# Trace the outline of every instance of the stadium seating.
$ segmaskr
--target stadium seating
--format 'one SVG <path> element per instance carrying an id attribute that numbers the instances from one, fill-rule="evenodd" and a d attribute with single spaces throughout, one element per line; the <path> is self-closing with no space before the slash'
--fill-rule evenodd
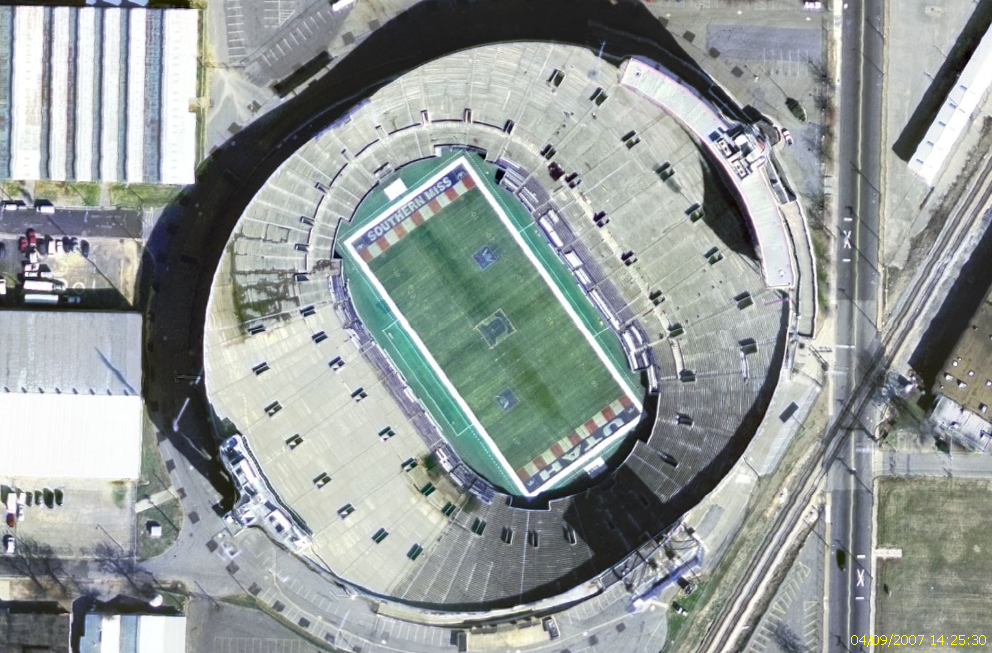
<path id="1" fill-rule="evenodd" d="M 216 278 L 208 319 L 206 380 L 214 410 L 242 431 L 274 490 L 313 534 L 312 559 L 359 586 L 414 603 L 480 609 L 540 599 L 607 572 L 629 553 L 663 531 L 719 481 L 751 437 L 768 402 L 782 362 L 788 302 L 765 286 L 735 204 L 715 186 L 701 151 L 674 119 L 619 85 L 617 69 L 584 49 L 546 44 L 501 44 L 454 54 L 419 68 L 380 90 L 348 116 L 303 146 L 276 171 L 247 208 Z M 427 471 L 428 455 L 441 443 L 425 415 L 396 397 L 401 385 L 355 323 L 332 268 L 334 233 L 388 171 L 435 154 L 437 146 L 477 147 L 493 165 L 499 164 L 539 214 L 551 210 L 564 221 L 563 232 L 591 270 L 603 299 L 625 323 L 639 322 L 657 361 L 658 393 L 647 398 L 658 410 L 647 440 L 634 444 L 623 465 L 589 490 L 550 501 L 543 509 L 521 509 L 500 492 L 489 504 L 474 497 L 438 467 Z M 549 145 L 556 151 L 550 160 L 581 180 L 574 188 L 551 179 L 544 149 Z M 414 543 L 426 549 L 415 561 L 405 555 Z M 757 344 L 757 352 L 742 354 L 742 340 Z M 676 173 L 664 181 L 657 171 L 667 164 Z M 282 407 L 274 417 L 262 409 L 275 401 Z M 693 220 L 691 208 L 702 206 L 707 218 Z M 602 228 L 592 218 L 601 211 L 610 219 Z M 743 309 L 735 298 L 744 292 L 752 299 Z M 625 251 L 636 254 L 630 266 L 620 259 Z M 679 378 L 682 369 L 695 373 L 692 382 Z M 319 488 L 314 480 L 322 473 L 331 480 Z M 288 446 L 295 434 L 303 444 Z M 419 463 L 405 472 L 404 461 Z"/>

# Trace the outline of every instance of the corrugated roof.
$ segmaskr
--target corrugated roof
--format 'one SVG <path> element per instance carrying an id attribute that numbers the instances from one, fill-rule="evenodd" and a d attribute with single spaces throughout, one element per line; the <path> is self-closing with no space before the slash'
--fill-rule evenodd
<path id="1" fill-rule="evenodd" d="M 141 385 L 142 317 L 137 313 L 124 313 L 69 311 L 0 311 L 0 331 L 4 338 L 4 345 L 0 349 L 0 393 L 9 392 L 120 395 L 140 395 Z"/>

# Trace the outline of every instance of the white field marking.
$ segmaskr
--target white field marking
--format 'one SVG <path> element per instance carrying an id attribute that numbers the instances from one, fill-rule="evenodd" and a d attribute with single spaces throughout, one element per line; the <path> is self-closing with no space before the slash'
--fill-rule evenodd
<path id="1" fill-rule="evenodd" d="M 619 439 L 636 425 L 636 420 L 629 423 L 567 466 L 557 475 L 532 492 L 527 490 L 500 449 L 491 438 L 426 346 L 356 249 L 355 244 L 369 229 L 388 218 L 395 208 L 403 203 L 405 197 L 416 196 L 456 167 L 463 166 L 511 235 L 560 303 L 611 375 L 637 408 L 639 412 L 643 412 L 643 406 L 590 332 L 521 236 L 489 189 L 486 181 L 481 178 L 466 157 L 460 156 L 443 167 L 403 197 L 389 204 L 371 221 L 362 227 L 361 231 L 348 239 L 347 244 L 354 261 L 390 308 L 459 406 L 496 457 L 510 479 L 524 496 L 534 496 L 558 482 L 567 469 L 584 464 L 601 453 L 608 445 Z"/>

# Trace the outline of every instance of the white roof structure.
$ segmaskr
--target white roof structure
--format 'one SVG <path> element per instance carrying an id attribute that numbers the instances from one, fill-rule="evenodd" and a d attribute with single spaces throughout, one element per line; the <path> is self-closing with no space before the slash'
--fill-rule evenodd
<path id="1" fill-rule="evenodd" d="M 143 408 L 141 396 L 141 315 L 134 313 L 97 313 L 81 311 L 1 311 L 0 330 L 6 340 L 0 351 L 0 436 L 0 477 L 79 478 L 118 480 L 135 479 L 139 474 Z"/>
<path id="2" fill-rule="evenodd" d="M 992 81 L 992 29 L 985 35 L 973 54 L 909 162 L 909 169 L 932 185 L 959 138 L 969 126 L 973 116 L 986 94 Z"/>
<path id="3" fill-rule="evenodd" d="M 80 643 L 80 653 L 186 653 L 186 617 L 166 615 L 110 615 L 88 614 L 85 620 L 84 635 Z"/>
<path id="4" fill-rule="evenodd" d="M 44 6 L 0 6 L 0 17 L 12 21 L 12 34 L 0 40 L 0 61 L 11 63 L 11 89 L 0 91 L 0 125 L 7 121 L 11 128 L 9 153 L 0 154 L 0 171 L 9 170 L 9 178 L 169 184 L 190 184 L 195 180 L 197 115 L 190 108 L 196 98 L 199 10 L 101 7 L 49 7 Z M 74 57 L 65 56 L 73 45 Z"/>
<path id="5" fill-rule="evenodd" d="M 139 396 L 106 396 L 4 393 L 0 395 L 0 445 L 0 477 L 67 478 L 130 480 L 138 478 L 140 470 L 140 449 L 143 406 Z"/>
<path id="6" fill-rule="evenodd" d="M 739 172 L 727 160 L 712 137 L 713 133 L 725 133 L 732 127 L 705 101 L 674 77 L 643 61 L 632 59 L 625 63 L 621 81 L 623 85 L 640 93 L 659 106 L 683 125 L 712 154 L 711 159 L 719 162 L 736 187 L 736 195 L 741 199 L 755 238 L 765 280 L 770 288 L 791 288 L 796 280 L 791 243 L 778 202 L 771 189 L 766 173 L 758 168 L 740 180 Z"/>

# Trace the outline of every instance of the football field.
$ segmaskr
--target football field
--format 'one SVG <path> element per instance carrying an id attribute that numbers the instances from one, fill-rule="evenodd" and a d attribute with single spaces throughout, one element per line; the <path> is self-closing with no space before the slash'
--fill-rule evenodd
<path id="1" fill-rule="evenodd" d="M 356 262 L 360 261 L 394 320 L 385 329 L 394 340 L 397 326 L 411 339 L 471 426 L 455 436 L 482 440 L 519 489 L 531 495 L 610 436 L 635 422 L 640 406 L 624 380 L 515 231 L 516 227 L 501 216 L 491 194 L 479 186 L 488 182 L 463 162 L 406 196 L 349 241 Z M 457 439 L 452 446 L 463 451 Z"/>

